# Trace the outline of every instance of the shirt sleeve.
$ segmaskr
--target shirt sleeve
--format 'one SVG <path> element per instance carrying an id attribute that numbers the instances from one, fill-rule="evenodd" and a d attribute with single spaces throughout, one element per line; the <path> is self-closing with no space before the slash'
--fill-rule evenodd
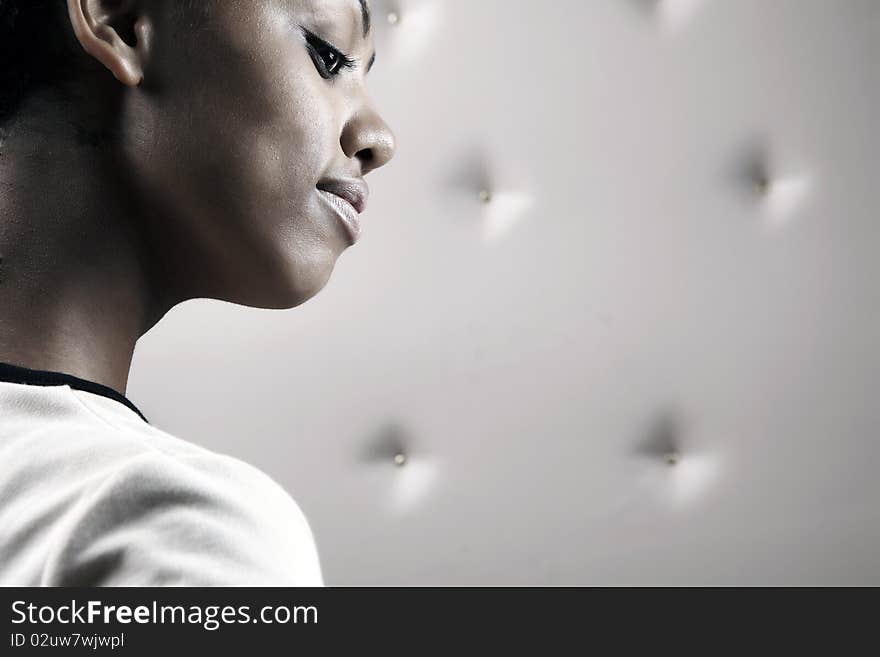
<path id="1" fill-rule="evenodd" d="M 294 500 L 275 481 L 257 469 L 231 457 L 212 454 L 172 458 L 159 452 L 137 456 L 85 493 L 59 528 L 40 583 L 49 586 L 324 586 L 314 538 L 306 518 Z"/>

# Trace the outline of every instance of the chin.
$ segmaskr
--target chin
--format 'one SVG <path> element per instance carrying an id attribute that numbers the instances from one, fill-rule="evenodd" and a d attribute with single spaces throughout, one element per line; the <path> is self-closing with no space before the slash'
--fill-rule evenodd
<path id="1" fill-rule="evenodd" d="M 336 260 L 335 254 L 325 253 L 304 263 L 298 261 L 291 263 L 277 271 L 273 281 L 261 286 L 259 290 L 251 290 L 246 305 L 262 309 L 281 310 L 291 309 L 303 304 L 314 297 L 326 287 L 334 271 Z"/>

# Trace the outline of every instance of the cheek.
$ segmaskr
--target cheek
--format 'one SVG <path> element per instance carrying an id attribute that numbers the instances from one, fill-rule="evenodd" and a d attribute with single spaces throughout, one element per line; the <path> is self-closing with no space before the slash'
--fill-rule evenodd
<path id="1" fill-rule="evenodd" d="M 162 67 L 159 87 L 134 90 L 126 106 L 128 158 L 150 202 L 157 205 L 161 233 L 183 245 L 188 257 L 201 268 L 214 270 L 213 279 L 234 279 L 238 289 L 274 291 L 283 304 L 312 295 L 324 284 L 343 245 L 338 226 L 328 219 L 314 188 L 318 181 L 341 156 L 339 112 L 332 90 L 314 71 L 314 65 L 300 43 L 266 34 L 248 40 L 239 33 L 236 45 L 220 41 L 203 44 L 191 54 L 170 55 Z M 258 302 L 274 308 L 266 298 Z"/>
<path id="2" fill-rule="evenodd" d="M 338 133 L 332 105 L 328 101 L 326 91 L 305 75 L 286 74 L 272 79 L 259 90 L 264 101 L 271 108 L 271 112 L 256 122 L 237 116 L 224 126 L 215 126 L 228 136 L 228 151 L 241 176 L 239 180 L 245 193 L 261 194 L 263 201 L 283 204 L 301 202 L 303 195 L 312 193 L 328 164 L 334 160 L 340 147 Z"/>
<path id="3" fill-rule="evenodd" d="M 293 100 L 269 120 L 256 123 L 246 120 L 232 108 L 222 105 L 225 115 L 215 110 L 220 98 L 176 112 L 142 105 L 129 121 L 140 128 L 132 132 L 129 159 L 160 224 L 155 227 L 168 253 L 185 254 L 187 269 L 196 268 L 210 280 L 211 295 L 237 303 L 267 308 L 291 308 L 314 296 L 326 285 L 342 247 L 339 231 L 322 206 L 314 188 L 333 158 L 334 148 L 341 148 L 333 136 L 331 114 L 321 115 L 320 94 L 291 94 Z"/>
<path id="4" fill-rule="evenodd" d="M 302 235 L 308 227 L 316 184 L 341 149 L 333 105 L 329 102 L 328 91 L 305 70 L 286 71 L 269 67 L 204 79 L 194 85 L 188 97 L 181 97 L 159 106 L 144 97 L 135 107 L 130 122 L 144 138 L 134 140 L 145 179 L 183 213 L 198 223 L 193 229 L 216 237 L 222 233 L 228 239 L 251 241 L 296 237 L 288 228 L 295 226 Z"/>

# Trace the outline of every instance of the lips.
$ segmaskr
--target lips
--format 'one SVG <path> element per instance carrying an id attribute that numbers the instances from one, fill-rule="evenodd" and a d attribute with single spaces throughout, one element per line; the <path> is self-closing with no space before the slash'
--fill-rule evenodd
<path id="1" fill-rule="evenodd" d="M 357 242 L 361 234 L 361 225 L 358 215 L 365 209 L 368 195 L 368 187 L 361 179 L 327 179 L 318 183 L 317 188 L 319 192 L 335 213 L 347 231 L 352 245 Z"/>
<path id="2" fill-rule="evenodd" d="M 318 189 L 338 196 L 352 205 L 358 214 L 362 213 L 365 209 L 369 193 L 366 183 L 358 179 L 334 179 L 330 180 L 323 180 L 316 185 Z"/>

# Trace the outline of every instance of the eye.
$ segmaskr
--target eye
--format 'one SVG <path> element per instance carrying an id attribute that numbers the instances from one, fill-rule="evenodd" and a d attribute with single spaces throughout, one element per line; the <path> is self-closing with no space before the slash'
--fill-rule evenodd
<path id="1" fill-rule="evenodd" d="M 353 68 L 357 61 L 348 57 L 336 48 L 305 28 L 302 28 L 308 51 L 318 72 L 323 78 L 328 79 L 335 77 L 345 68 Z"/>

